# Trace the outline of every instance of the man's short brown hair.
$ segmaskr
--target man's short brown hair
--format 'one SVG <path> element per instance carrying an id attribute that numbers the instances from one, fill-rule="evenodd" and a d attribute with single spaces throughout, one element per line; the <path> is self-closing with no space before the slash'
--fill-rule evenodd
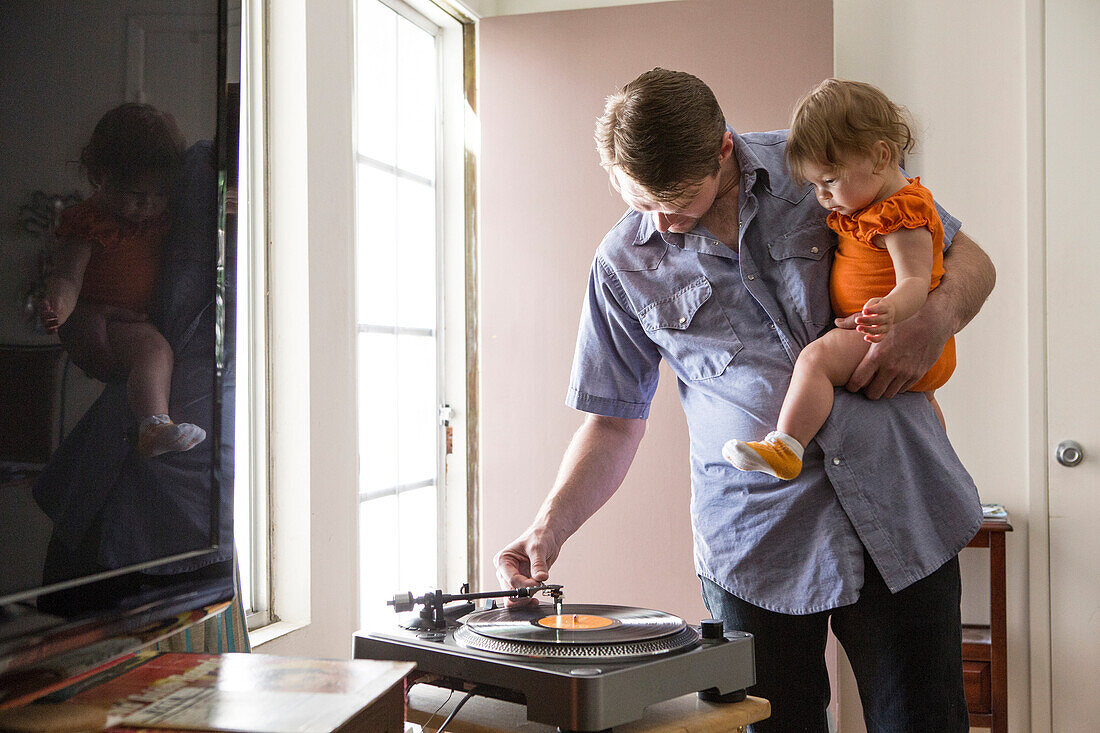
<path id="1" fill-rule="evenodd" d="M 712 91 L 703 81 L 688 73 L 656 68 L 641 75 L 607 98 L 603 115 L 597 120 L 595 138 L 602 165 L 607 168 L 617 167 L 658 201 L 668 202 L 677 200 L 694 184 L 718 172 L 720 151 L 725 130 L 724 116 Z"/>

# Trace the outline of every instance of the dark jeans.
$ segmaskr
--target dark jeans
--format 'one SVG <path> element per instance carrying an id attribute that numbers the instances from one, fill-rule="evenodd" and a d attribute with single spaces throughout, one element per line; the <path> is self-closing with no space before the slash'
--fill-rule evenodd
<path id="1" fill-rule="evenodd" d="M 961 583 L 957 556 L 927 577 L 892 595 L 865 551 L 865 576 L 859 599 L 852 605 L 800 617 L 766 610 L 739 599 L 708 580 L 702 578 L 703 598 L 712 616 L 723 620 L 728 628 L 744 630 L 754 635 L 757 682 L 748 692 L 771 701 L 772 717 L 750 727 L 753 733 L 806 731 L 828 733 L 826 710 L 831 695 L 824 657 L 828 623 L 845 650 L 855 674 L 869 733 L 923 732 L 934 733 L 966 733 L 969 729 L 962 677 L 960 600 Z"/>

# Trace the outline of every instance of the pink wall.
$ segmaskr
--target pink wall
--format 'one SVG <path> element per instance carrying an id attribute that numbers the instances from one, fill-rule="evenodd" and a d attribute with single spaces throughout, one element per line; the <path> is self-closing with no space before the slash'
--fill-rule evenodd
<path id="1" fill-rule="evenodd" d="M 798 96 L 832 72 L 832 8 L 829 0 L 685 0 L 678 2 L 487 18 L 480 23 L 481 183 L 481 309 L 482 585 L 495 588 L 491 556 L 526 527 L 552 484 L 563 451 L 583 416 L 564 405 L 583 293 L 594 248 L 625 209 L 598 163 L 591 132 L 608 93 L 655 65 L 695 73 L 713 88 L 730 124 L 739 131 L 783 128 Z M 706 616 L 692 562 L 687 433 L 672 374 L 664 369 L 641 450 L 621 490 L 568 542 L 552 572 L 552 581 L 565 584 L 568 601 L 634 605 L 673 612 L 693 623 Z"/>

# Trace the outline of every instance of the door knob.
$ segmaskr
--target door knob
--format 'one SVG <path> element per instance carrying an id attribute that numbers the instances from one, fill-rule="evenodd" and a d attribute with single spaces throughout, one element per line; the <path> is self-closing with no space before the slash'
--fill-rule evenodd
<path id="1" fill-rule="evenodd" d="M 1058 444 L 1056 457 L 1058 462 L 1062 465 L 1068 467 L 1073 467 L 1079 464 L 1083 458 L 1083 450 L 1080 444 L 1072 440 L 1066 440 Z"/>

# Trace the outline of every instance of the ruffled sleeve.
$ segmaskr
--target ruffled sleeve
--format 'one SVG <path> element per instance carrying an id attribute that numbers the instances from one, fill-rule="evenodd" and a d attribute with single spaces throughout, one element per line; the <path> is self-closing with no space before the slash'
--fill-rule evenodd
<path id="1" fill-rule="evenodd" d="M 82 239 L 103 250 L 110 250 L 118 246 L 124 234 L 117 223 L 97 209 L 91 199 L 87 199 L 61 212 L 55 233 L 58 238 Z"/>
<path id="2" fill-rule="evenodd" d="M 851 217 L 832 212 L 827 219 L 827 225 L 839 234 L 846 235 L 866 244 L 874 246 L 874 238 L 903 229 L 927 228 L 933 231 L 938 220 L 931 192 L 920 184 L 919 178 L 915 178 L 906 186 L 882 201 L 858 212 Z"/>

